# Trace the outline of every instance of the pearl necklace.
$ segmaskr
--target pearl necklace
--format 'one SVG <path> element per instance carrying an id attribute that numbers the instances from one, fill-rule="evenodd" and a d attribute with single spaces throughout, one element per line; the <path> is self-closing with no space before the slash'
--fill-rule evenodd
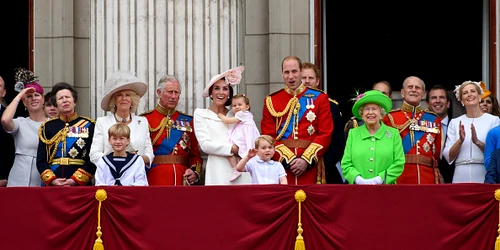
<path id="1" fill-rule="evenodd" d="M 114 116 L 115 118 L 118 122 L 127 123 L 131 120 L 131 116 L 130 114 L 127 118 L 123 118 L 119 116 L 115 113 Z"/>

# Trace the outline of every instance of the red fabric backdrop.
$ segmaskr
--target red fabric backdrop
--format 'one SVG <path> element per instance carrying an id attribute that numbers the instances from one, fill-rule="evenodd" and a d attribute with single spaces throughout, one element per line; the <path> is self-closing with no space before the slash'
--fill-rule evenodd
<path id="1" fill-rule="evenodd" d="M 105 250 L 142 249 L 293 249 L 297 234 L 298 208 L 294 195 L 297 190 L 303 189 L 308 196 L 302 205 L 303 235 L 306 249 L 397 249 L 414 250 L 451 249 L 493 249 L 499 223 L 498 202 L 494 197 L 494 192 L 500 185 L 474 184 L 449 184 L 445 185 L 397 185 L 375 186 L 331 185 L 287 186 L 277 185 L 186 187 L 104 187 L 109 198 L 102 202 L 101 216 L 102 238 Z M 96 238 L 98 201 L 94 198 L 97 187 L 13 188 L 0 188 L 0 249 L 91 249 Z"/>

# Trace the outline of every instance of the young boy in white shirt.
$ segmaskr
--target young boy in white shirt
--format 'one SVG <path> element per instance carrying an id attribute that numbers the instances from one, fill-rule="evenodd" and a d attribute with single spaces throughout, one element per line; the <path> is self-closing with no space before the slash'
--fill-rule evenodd
<path id="1" fill-rule="evenodd" d="M 98 162 L 95 177 L 95 186 L 148 186 L 144 160 L 139 155 L 130 153 L 126 151 L 127 145 L 130 144 L 130 129 L 126 124 L 116 123 L 108 129 L 108 143 L 113 147 L 113 152 L 103 156 Z"/>
<path id="2" fill-rule="evenodd" d="M 252 175 L 252 184 L 287 184 L 286 173 L 282 164 L 271 159 L 275 152 L 275 141 L 270 135 L 260 135 L 255 141 L 255 148 L 249 150 L 247 155 L 238 162 L 236 169 L 241 172 L 247 171 Z"/>

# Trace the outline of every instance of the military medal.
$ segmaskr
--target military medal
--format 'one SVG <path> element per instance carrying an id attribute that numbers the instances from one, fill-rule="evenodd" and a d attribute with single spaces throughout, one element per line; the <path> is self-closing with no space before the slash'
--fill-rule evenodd
<path id="1" fill-rule="evenodd" d="M 76 148 L 72 147 L 69 151 L 70 152 L 68 152 L 71 157 L 74 158 L 78 155 L 78 150 Z"/>
<path id="2" fill-rule="evenodd" d="M 428 142 L 426 142 L 423 144 L 423 148 L 426 153 L 429 152 L 429 151 L 431 148 Z"/>
<path id="3" fill-rule="evenodd" d="M 307 130 L 309 134 L 310 135 L 314 134 L 315 130 L 313 125 L 311 124 L 310 124 L 307 129 Z"/>
<path id="4" fill-rule="evenodd" d="M 306 114 L 306 119 L 310 122 L 312 123 L 315 119 L 316 117 L 315 113 L 311 110 Z"/>
<path id="5" fill-rule="evenodd" d="M 82 138 L 79 138 L 76 143 L 76 145 L 82 149 L 84 148 L 82 147 L 84 147 L 86 143 L 85 142 Z"/>

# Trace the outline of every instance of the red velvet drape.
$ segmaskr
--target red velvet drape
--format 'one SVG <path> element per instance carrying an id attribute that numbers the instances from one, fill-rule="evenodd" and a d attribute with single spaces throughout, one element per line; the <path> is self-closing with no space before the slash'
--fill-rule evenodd
<path id="1" fill-rule="evenodd" d="M 493 249 L 499 223 L 498 202 L 494 197 L 494 192 L 500 185 L 474 184 L 449 184 L 445 185 L 397 185 L 375 186 L 331 185 L 287 186 L 281 185 L 268 185 L 189 187 L 103 187 L 107 193 L 107 199 L 102 202 L 101 215 L 102 238 L 105 250 L 142 249 L 239 249 L 293 249 L 297 234 L 298 208 L 294 195 L 297 190 L 303 189 L 308 196 L 302 205 L 303 235 L 306 249 L 399 249 L 411 250 L 454 249 Z M 45 187 L 41 188 L 0 188 L 0 249 L 91 249 L 96 238 L 98 201 L 94 198 L 97 187 Z"/>

